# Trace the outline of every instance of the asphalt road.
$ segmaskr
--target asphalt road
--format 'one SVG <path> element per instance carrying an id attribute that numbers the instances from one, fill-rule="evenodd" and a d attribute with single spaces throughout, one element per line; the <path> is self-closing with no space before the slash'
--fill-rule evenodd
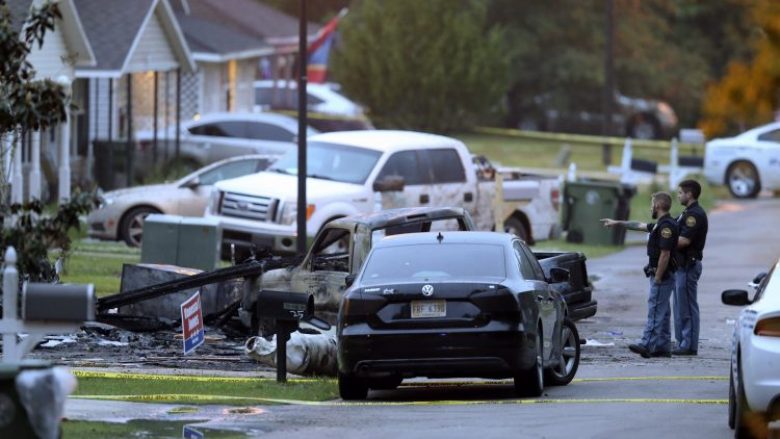
<path id="1" fill-rule="evenodd" d="M 710 215 L 710 228 L 699 289 L 701 316 L 701 339 L 698 357 L 643 359 L 625 347 L 640 337 L 646 314 L 647 282 L 640 270 L 646 259 L 643 244 L 628 246 L 623 252 L 587 262 L 590 276 L 594 278 L 599 309 L 596 316 L 578 323 L 581 338 L 587 339 L 576 380 L 567 387 L 549 387 L 539 399 L 517 399 L 512 393 L 511 383 L 414 380 L 396 391 L 371 392 L 366 403 L 347 403 L 340 401 L 304 405 L 266 406 L 255 413 L 227 414 L 224 407 L 206 405 L 193 415 L 166 415 L 168 406 L 69 400 L 65 415 L 72 419 L 116 420 L 130 413 L 150 419 L 209 419 L 196 425 L 209 438 L 209 429 L 240 430 L 252 437 L 426 438 L 485 437 L 560 438 L 667 437 L 726 438 L 734 435 L 727 425 L 728 374 L 731 331 L 738 309 L 720 304 L 720 294 L 723 289 L 742 288 L 760 271 L 765 271 L 777 259 L 780 236 L 774 229 L 780 210 L 780 199 L 766 199 L 722 202 Z"/>

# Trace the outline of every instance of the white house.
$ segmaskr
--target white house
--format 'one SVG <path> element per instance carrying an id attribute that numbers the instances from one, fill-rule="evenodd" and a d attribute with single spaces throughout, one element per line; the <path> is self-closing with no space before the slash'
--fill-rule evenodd
<path id="1" fill-rule="evenodd" d="M 18 146 L 10 148 L 15 151 L 12 169 L 12 201 L 19 202 L 26 198 L 42 198 L 42 155 L 49 181 L 58 179 L 64 183 L 59 186 L 59 199 L 68 198 L 70 194 L 70 170 L 71 134 L 74 130 L 74 122 L 69 113 L 68 121 L 45 133 L 27 131 Z M 54 29 L 46 32 L 42 47 L 34 46 L 27 58 L 35 71 L 35 79 L 51 79 L 61 82 L 69 91 L 75 78 L 75 68 L 95 65 L 96 60 L 72 0 L 58 0 L 58 6 L 63 18 L 55 20 Z M 32 7 L 40 7 L 44 0 L 15 0 L 8 3 L 14 25 L 18 30 L 23 32 L 22 25 L 29 15 Z M 25 173 L 28 181 L 25 192 L 24 178 Z"/>
<path id="2" fill-rule="evenodd" d="M 81 124 L 84 128 L 77 142 L 77 153 L 86 159 L 82 175 L 89 178 L 105 176 L 113 178 L 117 171 L 124 172 L 128 184 L 132 184 L 131 173 L 125 171 L 130 168 L 114 169 L 115 163 L 102 163 L 93 168 L 94 159 L 103 159 L 102 151 L 94 151 L 94 147 L 116 148 L 118 143 L 125 144 L 124 152 L 128 157 L 133 154 L 132 134 L 140 129 L 163 129 L 181 120 L 181 87 L 179 83 L 183 76 L 192 74 L 196 67 L 188 46 L 168 0 L 73 0 L 89 41 L 93 48 L 97 62 L 94 66 L 77 68 L 79 98 L 83 112 Z"/>
<path id="3" fill-rule="evenodd" d="M 183 80 L 183 117 L 188 118 L 213 112 L 237 112 L 252 111 L 254 106 L 254 84 L 255 79 L 294 78 L 295 74 L 292 69 L 297 57 L 299 25 L 298 18 L 290 16 L 258 0 L 171 0 L 171 4 L 198 66 L 197 72 Z M 321 26 L 309 22 L 307 26 L 310 40 L 314 37 Z M 296 97 L 293 90 L 280 90 L 279 94 L 289 92 L 291 97 Z"/>

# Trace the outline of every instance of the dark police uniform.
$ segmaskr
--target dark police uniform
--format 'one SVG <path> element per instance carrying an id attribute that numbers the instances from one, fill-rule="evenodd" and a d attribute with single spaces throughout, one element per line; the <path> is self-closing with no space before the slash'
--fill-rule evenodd
<path id="1" fill-rule="evenodd" d="M 678 269 L 675 275 L 674 315 L 675 327 L 675 336 L 679 353 L 696 354 L 698 349 L 700 318 L 699 309 L 697 301 L 697 288 L 702 269 L 703 250 L 705 245 L 708 228 L 708 220 L 705 212 L 698 203 L 694 202 L 683 211 L 677 219 L 680 235 L 690 240 L 690 245 L 678 251 Z"/>
<path id="2" fill-rule="evenodd" d="M 652 355 L 668 355 L 671 351 L 671 342 L 670 321 L 671 315 L 670 300 L 674 287 L 675 280 L 674 276 L 676 249 L 679 234 L 680 233 L 676 222 L 668 213 L 658 220 L 658 224 L 648 224 L 649 235 L 647 245 L 648 264 L 645 268 L 645 274 L 649 277 L 650 287 L 648 302 L 648 315 L 645 329 L 640 343 Z M 670 259 L 661 282 L 655 283 L 655 275 L 662 249 L 670 251 Z"/>

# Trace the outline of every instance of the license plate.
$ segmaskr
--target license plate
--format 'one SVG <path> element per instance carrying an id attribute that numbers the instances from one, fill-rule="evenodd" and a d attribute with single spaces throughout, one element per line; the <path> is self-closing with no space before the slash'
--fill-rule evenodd
<path id="1" fill-rule="evenodd" d="M 411 318 L 417 318 L 444 317 L 446 316 L 446 300 L 434 300 L 432 301 L 411 301 Z"/>

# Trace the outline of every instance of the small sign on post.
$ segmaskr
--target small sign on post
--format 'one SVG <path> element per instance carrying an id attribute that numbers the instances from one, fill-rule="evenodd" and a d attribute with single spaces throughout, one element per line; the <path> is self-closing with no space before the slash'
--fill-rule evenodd
<path id="1" fill-rule="evenodd" d="M 205 332 L 203 324 L 202 310 L 199 291 L 183 303 L 181 305 L 182 326 L 183 336 L 183 349 L 185 356 L 193 351 L 199 346 L 203 344 L 205 340 Z"/>

